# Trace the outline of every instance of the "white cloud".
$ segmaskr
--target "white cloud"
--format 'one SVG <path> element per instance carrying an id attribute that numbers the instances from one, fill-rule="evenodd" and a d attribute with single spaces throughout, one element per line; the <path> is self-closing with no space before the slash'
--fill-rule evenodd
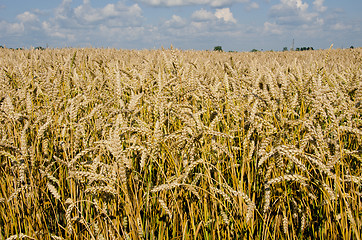
<path id="1" fill-rule="evenodd" d="M 340 31 L 343 30 L 351 29 L 352 27 L 349 25 L 348 25 L 341 23 L 336 23 L 337 24 L 333 24 L 331 27 L 332 30 Z"/>
<path id="2" fill-rule="evenodd" d="M 75 39 L 75 36 L 71 34 L 68 34 L 64 31 L 60 31 L 62 30 L 58 28 L 46 21 L 45 21 L 43 22 L 42 23 L 42 29 L 43 29 L 45 34 L 51 37 L 53 37 L 62 39 L 66 39 L 71 41 Z"/>
<path id="3" fill-rule="evenodd" d="M 316 19 L 320 15 L 316 12 L 312 12 L 308 10 L 309 6 L 308 3 L 304 2 L 301 0 L 280 0 L 280 3 L 271 7 L 270 12 L 270 17 L 274 19 L 277 24 L 283 25 L 296 26 L 306 24 L 312 24 Z"/>
<path id="4" fill-rule="evenodd" d="M 114 19 L 118 19 L 119 23 L 125 22 L 129 22 L 128 19 L 133 21 L 142 17 L 142 11 L 138 4 L 135 4 L 131 6 L 126 6 L 121 2 L 114 4 L 108 4 L 102 8 L 94 8 L 90 5 L 88 0 L 83 2 L 85 3 L 77 7 L 74 10 L 75 17 L 82 22 L 89 24 L 102 22 L 106 21 L 110 21 Z"/>
<path id="5" fill-rule="evenodd" d="M 99 28 L 99 34 L 102 36 L 107 36 L 108 39 L 118 39 L 120 35 L 121 37 L 122 35 L 122 40 L 133 41 L 135 41 L 141 38 L 146 35 L 146 30 L 143 26 L 135 27 L 115 28 L 102 25 Z"/>
<path id="6" fill-rule="evenodd" d="M 191 16 L 192 21 L 197 22 L 208 22 L 217 20 L 221 20 L 226 23 L 236 23 L 236 19 L 234 18 L 232 13 L 230 10 L 230 8 L 223 8 L 221 9 L 216 9 L 214 13 L 211 12 L 204 9 L 200 9 L 200 10 L 194 12 Z"/>
<path id="7" fill-rule="evenodd" d="M 177 39 L 176 41 L 184 44 L 189 41 L 197 39 L 197 44 L 202 44 L 200 43 L 219 41 L 215 38 L 224 38 L 229 35 L 231 40 L 235 35 L 235 33 L 240 33 L 239 29 L 235 29 L 236 21 L 232 13 L 229 8 L 221 8 L 214 11 L 210 11 L 203 9 L 198 10 L 192 13 L 190 19 L 184 18 L 174 14 L 170 19 L 166 21 L 156 30 L 158 38 L 157 42 L 165 42 L 167 39 Z M 175 44 L 174 40 L 171 42 Z"/>
<path id="8" fill-rule="evenodd" d="M 259 8 L 259 4 L 255 2 L 250 2 L 247 7 L 248 10 L 257 9 Z"/>
<path id="9" fill-rule="evenodd" d="M 269 33 L 276 34 L 278 35 L 283 33 L 283 30 L 281 26 L 274 23 L 266 22 L 264 24 L 264 32 Z"/>
<path id="10" fill-rule="evenodd" d="M 108 4 L 100 8 L 96 8 L 91 5 L 89 0 L 84 0 L 82 4 L 73 8 L 71 5 L 72 0 L 64 0 L 54 11 L 54 16 L 48 19 L 48 22 L 54 26 L 65 31 L 67 29 L 86 29 L 89 31 L 95 30 L 95 26 L 104 25 L 115 27 L 139 26 L 143 20 L 142 10 L 137 3 L 130 6 L 125 5 L 122 0 L 121 0 L 116 3 Z"/>
<path id="11" fill-rule="evenodd" d="M 192 15 L 191 17 L 193 21 L 210 21 L 216 19 L 216 18 L 215 14 L 209 11 L 202 9 L 201 10 L 195 11 Z"/>
<path id="12" fill-rule="evenodd" d="M 17 22 L 13 22 L 1 21 L 0 24 L 0 34 L 11 36 L 20 36 L 28 32 L 34 31 L 36 31 L 42 28 L 38 26 L 39 21 L 38 17 L 34 14 L 27 11 L 23 13 L 19 14 L 16 16 Z"/>
<path id="13" fill-rule="evenodd" d="M 310 36 L 320 34 L 323 29 L 325 25 L 325 21 L 322 16 L 320 12 L 327 10 L 323 5 L 324 0 L 314 0 L 313 4 L 315 8 L 311 9 L 306 1 L 300 0 L 281 0 L 278 4 L 274 5 L 270 8 L 269 16 L 272 19 L 264 23 L 264 33 L 270 33 L 279 35 L 292 32 L 295 34 L 299 34 L 303 35 L 302 30 L 304 34 Z"/>
<path id="14" fill-rule="evenodd" d="M 323 12 L 327 10 L 327 7 L 323 5 L 324 1 L 325 0 L 315 0 L 313 3 L 315 9 L 320 12 Z"/>
<path id="15" fill-rule="evenodd" d="M 286 4 L 287 6 L 292 8 L 296 8 L 302 11 L 308 10 L 307 9 L 309 5 L 307 3 L 303 3 L 303 1 L 301 0 L 281 0 L 282 5 L 283 4 Z"/>
<path id="16" fill-rule="evenodd" d="M 351 34 L 356 34 L 360 28 L 360 22 L 349 21 L 345 12 L 337 12 L 328 5 L 329 1 L 319 0 L 253 0 L 139 0 L 129 1 L 125 0 L 103 1 L 99 1 L 96 6 L 95 0 L 62 0 L 58 7 L 51 9 L 40 9 L 27 10 L 20 14 L 13 16 L 11 20 L 5 20 L 7 16 L 3 16 L 4 20 L 0 20 L 0 36 L 2 36 L 2 44 L 17 46 L 45 45 L 61 47 L 68 46 L 91 46 L 98 47 L 103 46 L 127 48 L 149 48 L 172 44 L 177 47 L 206 49 L 221 44 L 225 49 L 228 42 L 230 49 L 243 48 L 265 47 L 269 44 L 271 49 L 281 39 L 294 38 L 299 42 L 315 39 L 322 40 L 336 37 L 347 39 L 348 33 L 354 38 Z M 255 17 L 246 11 L 260 8 L 263 4 L 270 7 L 268 18 L 260 21 L 260 15 L 248 21 L 247 16 Z M 189 5 L 189 7 L 171 9 L 174 11 L 181 10 L 165 20 L 161 21 L 170 9 L 164 8 L 158 9 L 159 16 L 154 17 L 151 15 L 155 7 L 180 6 Z M 145 7 L 146 16 L 151 16 L 149 20 L 145 18 L 141 7 Z M 244 6 L 231 6 L 241 2 Z M 247 14 L 242 17 L 243 11 Z M 247 41 L 250 45 L 244 46 Z M 196 11 L 195 6 L 200 5 Z"/>
<path id="17" fill-rule="evenodd" d="M 325 22 L 323 18 L 317 18 L 315 22 L 315 25 L 320 26 L 324 25 L 324 21 Z"/>
<path id="18" fill-rule="evenodd" d="M 304 12 L 308 9 L 309 5 L 301 0 L 280 0 L 280 4 L 279 4 L 272 6 L 271 10 L 273 14 L 283 14 L 294 12 Z"/>
<path id="19" fill-rule="evenodd" d="M 130 26 L 135 27 L 139 27 L 143 22 L 142 10 L 137 3 L 130 6 L 125 5 L 123 1 L 119 1 L 113 4 L 108 4 L 103 7 L 96 8 L 91 5 L 89 0 L 84 0 L 81 5 L 74 7 L 71 6 L 71 0 L 64 0 L 54 11 L 54 16 L 50 18 L 45 22 L 43 22 L 43 28 L 46 34 L 54 38 L 62 38 L 67 39 L 70 41 L 78 37 L 82 39 L 87 36 L 91 36 L 96 39 L 101 38 L 104 31 L 100 31 L 100 28 L 106 26 L 109 28 L 116 28 L 123 29 Z"/>
<path id="20" fill-rule="evenodd" d="M 33 22 L 38 21 L 38 17 L 34 14 L 27 11 L 23 13 L 18 15 L 17 16 L 16 18 L 22 22 Z"/>
<path id="21" fill-rule="evenodd" d="M 25 28 L 23 23 L 11 23 L 4 21 L 0 21 L 0 33 L 4 33 L 4 35 L 18 35 L 24 32 Z"/>
<path id="22" fill-rule="evenodd" d="M 147 41 L 152 41 L 151 34 L 147 34 L 148 30 L 147 24 L 142 14 L 142 10 L 138 4 L 131 4 L 127 5 L 123 0 L 97 7 L 90 4 L 94 1 L 84 0 L 78 4 L 69 0 L 63 0 L 59 6 L 50 10 L 37 10 L 27 11 L 16 16 L 15 22 L 11 23 L 7 21 L 0 21 L 0 36 L 6 36 L 5 41 L 8 41 L 15 45 L 19 44 L 11 40 L 18 36 L 18 42 L 26 42 L 30 45 L 43 45 L 46 43 L 50 45 L 63 47 L 66 46 L 121 46 L 125 48 L 131 48 L 135 47 L 147 37 Z M 182 22 L 179 17 L 175 16 L 169 23 L 174 26 Z M 153 25 L 148 28 L 154 30 Z"/>
<path id="23" fill-rule="evenodd" d="M 171 19 L 166 21 L 164 24 L 166 27 L 171 28 L 181 28 L 185 26 L 186 24 L 186 19 L 185 21 L 182 17 L 175 15 L 173 15 Z"/>
<path id="24" fill-rule="evenodd" d="M 230 8 L 224 8 L 220 9 L 216 9 L 215 15 L 218 19 L 222 19 L 226 22 L 236 23 L 236 19 L 234 18 L 232 12 L 231 14 Z"/>
<path id="25" fill-rule="evenodd" d="M 137 0 L 140 2 L 153 6 L 167 6 L 169 7 L 174 6 L 195 5 L 208 5 L 214 7 L 221 7 L 234 4 L 237 3 L 247 3 L 251 0 Z"/>
<path id="26" fill-rule="evenodd" d="M 129 47 L 138 40 L 145 37 L 140 33 L 144 33 L 142 10 L 138 4 L 126 5 L 123 0 L 110 4 L 106 4 L 101 7 L 95 7 L 91 5 L 92 1 L 84 0 L 81 4 L 74 6 L 71 0 L 63 0 L 61 4 L 53 10 L 53 15 L 38 24 L 42 31 L 41 34 L 48 39 L 47 43 L 57 42 L 61 41 L 63 46 L 113 46 L 124 43 L 129 42 Z"/>

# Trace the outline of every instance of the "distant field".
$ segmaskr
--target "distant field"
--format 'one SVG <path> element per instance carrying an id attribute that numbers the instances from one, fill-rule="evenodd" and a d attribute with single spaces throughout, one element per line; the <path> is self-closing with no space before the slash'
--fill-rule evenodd
<path id="1" fill-rule="evenodd" d="M 244 239 L 361 239 L 362 219 L 362 48 L 357 49 L 292 52 L 229 53 L 201 51 L 182 51 L 175 49 L 134 51 L 106 49 L 66 49 L 18 50 L 0 49 L 0 239 Z"/>

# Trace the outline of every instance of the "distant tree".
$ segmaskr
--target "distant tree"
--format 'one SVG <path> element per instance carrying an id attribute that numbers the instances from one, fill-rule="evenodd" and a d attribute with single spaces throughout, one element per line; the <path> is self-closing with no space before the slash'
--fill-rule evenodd
<path id="1" fill-rule="evenodd" d="M 289 48 L 285 47 L 284 46 L 283 51 L 288 51 L 288 49 Z"/>
<path id="2" fill-rule="evenodd" d="M 260 51 L 256 49 L 252 49 L 251 52 L 258 52 Z"/>
<path id="3" fill-rule="evenodd" d="M 46 49 L 40 46 L 33 48 L 36 50 L 44 50 Z"/>
<path id="4" fill-rule="evenodd" d="M 214 49 L 214 51 L 217 51 L 222 52 L 223 51 L 221 46 L 215 46 Z"/>
<path id="5" fill-rule="evenodd" d="M 296 51 L 301 51 L 314 50 L 314 48 L 312 47 L 302 47 L 300 48 L 296 48 Z"/>
<path id="6" fill-rule="evenodd" d="M 354 49 L 354 46 L 350 46 L 350 49 Z"/>
<path id="7" fill-rule="evenodd" d="M 1 45 L 0 44 L 0 48 L 4 49 L 3 48 L 5 47 Z"/>

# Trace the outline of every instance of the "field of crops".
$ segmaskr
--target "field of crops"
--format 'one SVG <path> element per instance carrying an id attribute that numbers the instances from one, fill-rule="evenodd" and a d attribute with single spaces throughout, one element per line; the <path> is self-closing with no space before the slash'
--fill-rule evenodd
<path id="1" fill-rule="evenodd" d="M 0 49 L 0 239 L 244 239 L 361 239 L 362 223 L 362 49 L 284 52 L 230 53 L 202 51 L 183 51 L 171 48 L 159 50 L 72 49 L 23 50 Z"/>

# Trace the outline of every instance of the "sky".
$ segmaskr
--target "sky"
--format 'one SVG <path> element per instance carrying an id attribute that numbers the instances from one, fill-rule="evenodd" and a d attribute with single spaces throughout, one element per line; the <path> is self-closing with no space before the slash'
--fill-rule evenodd
<path id="1" fill-rule="evenodd" d="M 15 48 L 19 47 L 28 48 L 40 46 L 53 48 L 74 47 L 87 47 L 133 49 L 154 49 L 174 47 L 180 49 L 213 50 L 215 46 L 222 46 L 223 51 L 248 51 L 252 49 L 281 51 L 286 46 L 289 50 L 293 45 L 294 38 L 294 47 L 312 47 L 316 49 L 328 49 L 333 43 L 335 48 L 362 47 L 362 0 L 220 0 L 39 0 L 0 0 L 0 45 L 10 48 Z"/>

